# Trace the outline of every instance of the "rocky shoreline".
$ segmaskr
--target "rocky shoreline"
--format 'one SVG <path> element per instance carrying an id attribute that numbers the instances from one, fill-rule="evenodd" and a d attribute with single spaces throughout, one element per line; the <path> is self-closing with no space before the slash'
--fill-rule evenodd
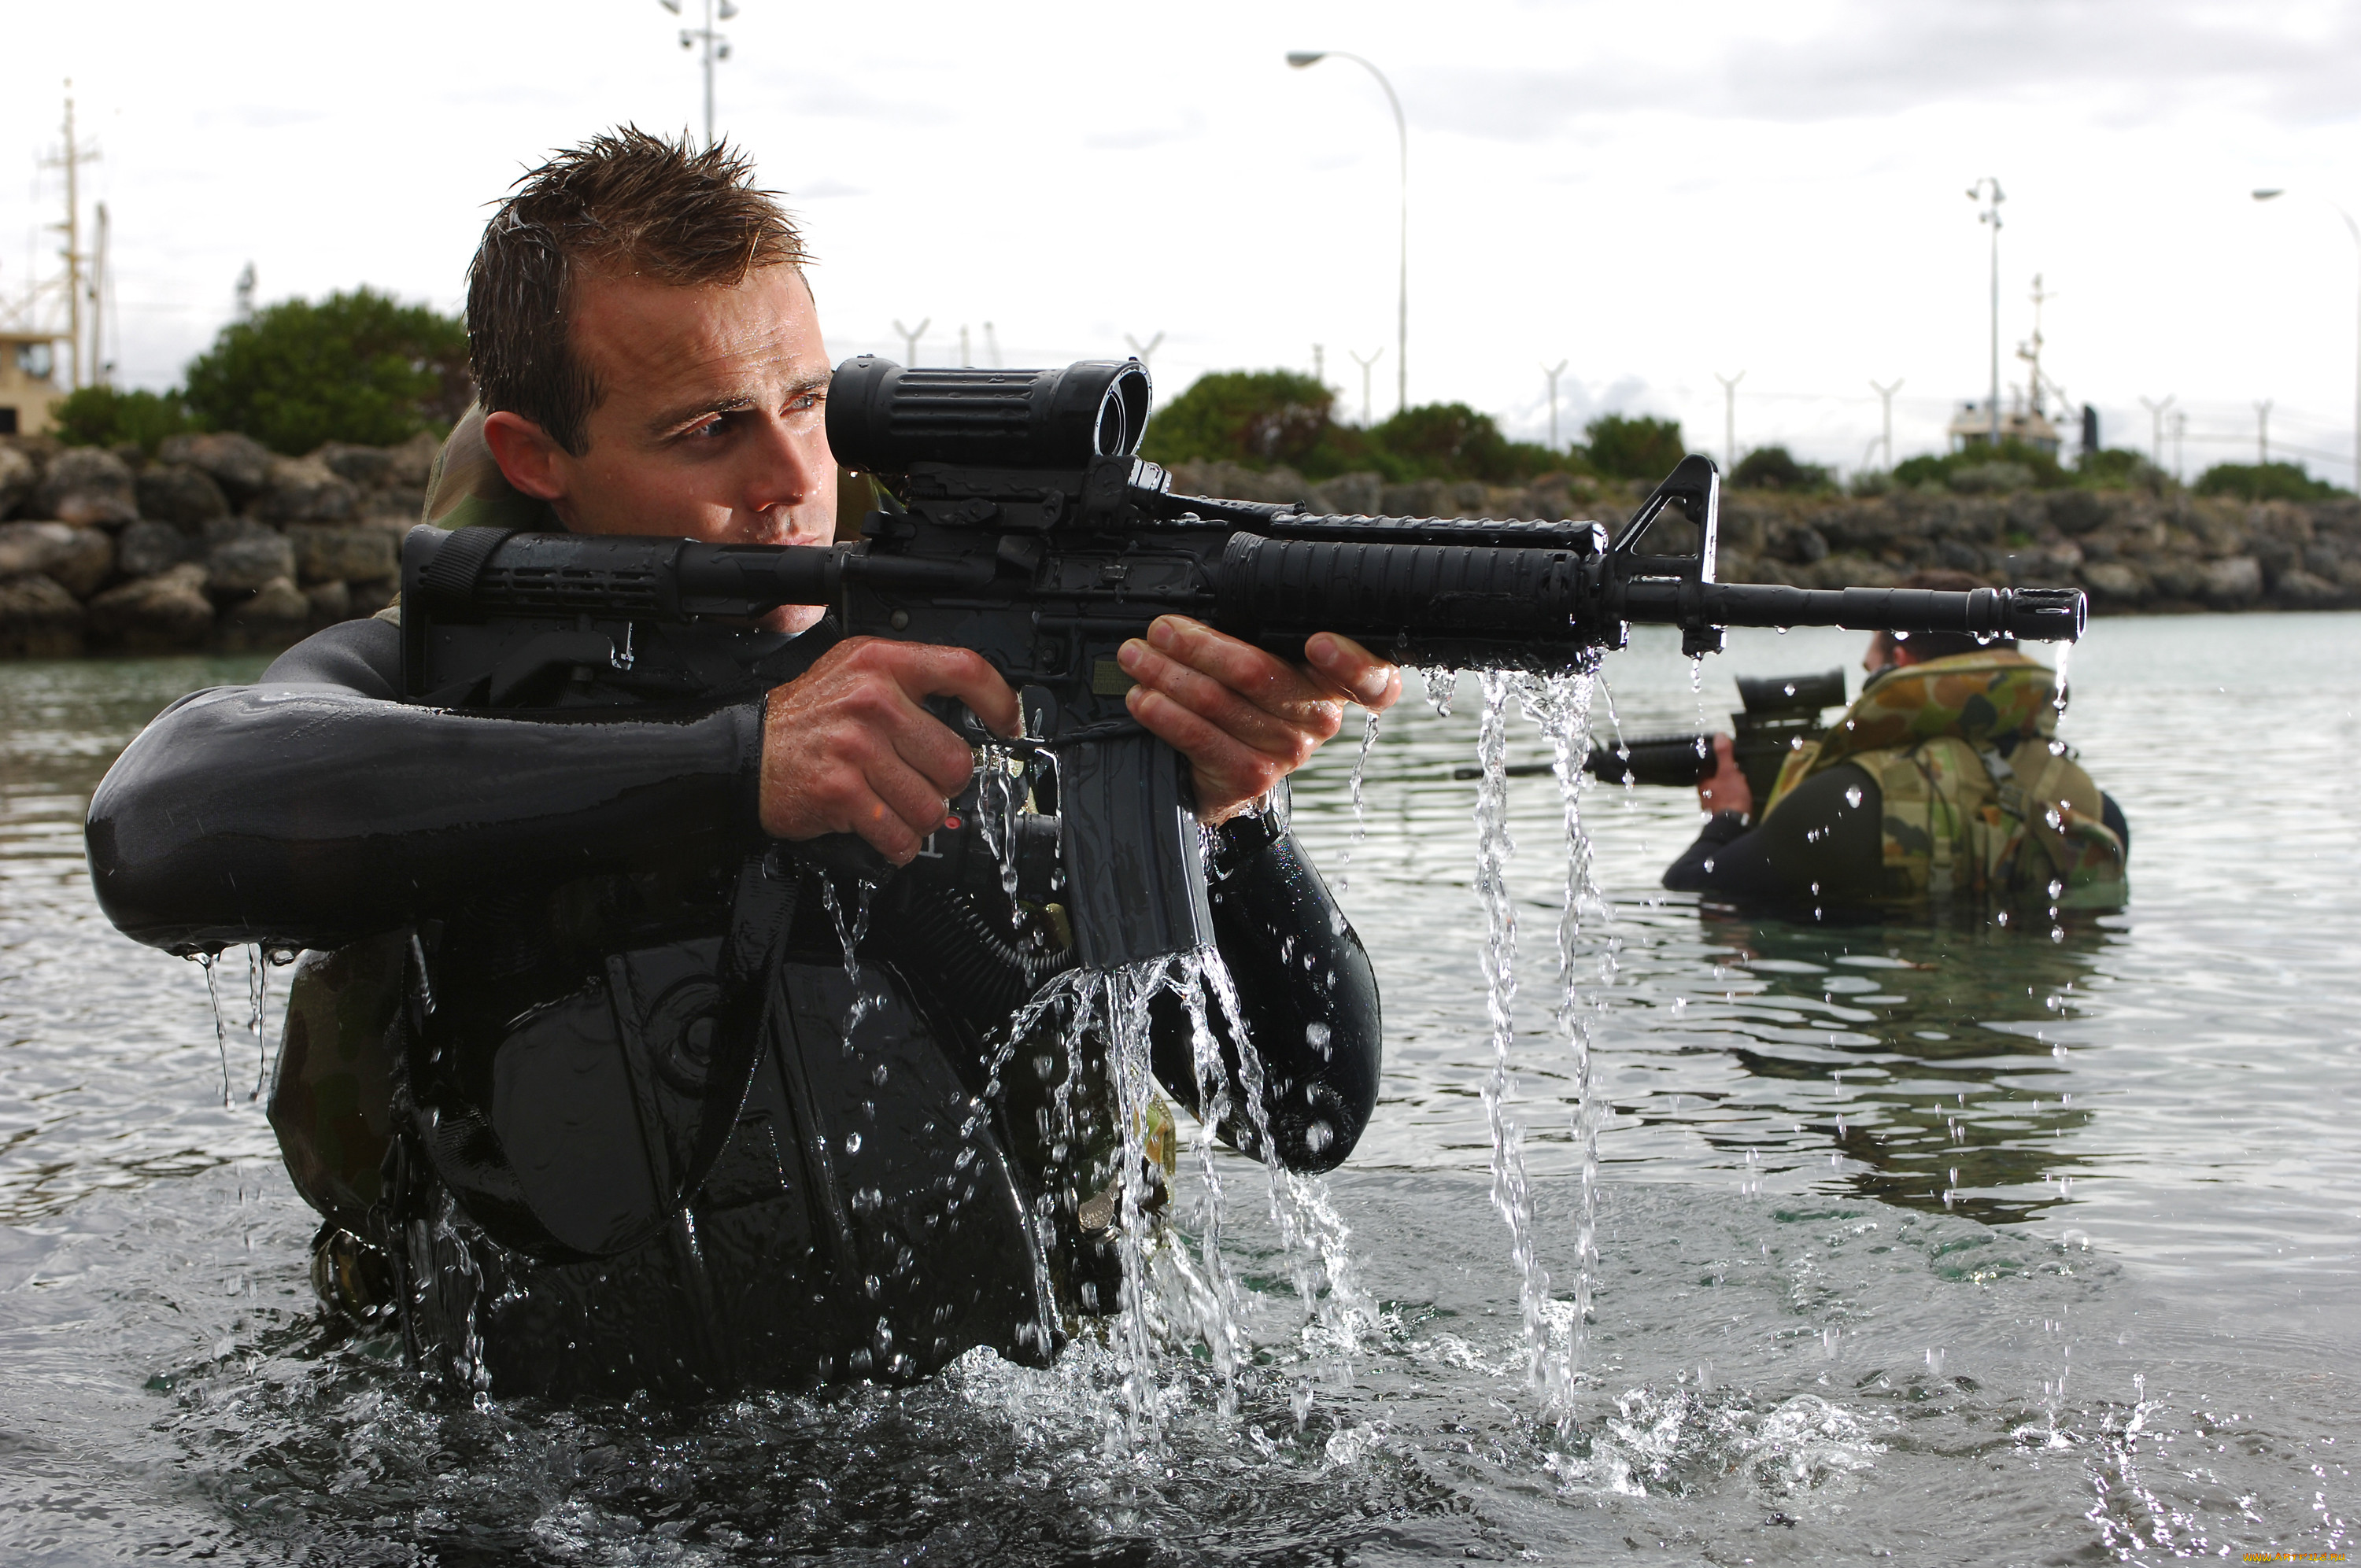
<path id="1" fill-rule="evenodd" d="M 425 434 L 390 449 L 333 443 L 298 459 L 278 455 L 241 434 L 174 436 L 150 458 L 137 449 L 65 448 L 37 438 L 0 441 L 0 658 L 279 649 L 337 620 L 376 613 L 395 595 L 401 537 L 418 519 L 437 443 Z M 2361 609 L 2361 499 L 2253 504 L 2167 492 L 2066 489 L 1986 496 L 1906 489 L 1867 498 L 1727 492 L 1717 574 L 1723 581 L 1879 587 L 1928 565 L 1965 570 L 1995 586 L 2081 587 L 2099 613 Z M 1621 517 L 1647 487 L 1557 476 L 1518 488 L 1437 480 L 1394 486 L 1364 473 L 1313 484 L 1283 468 L 1262 473 L 1225 464 L 1186 464 L 1175 471 L 1176 489 L 1249 499 L 1300 502 L 1321 510 L 1402 516 Z"/>
<path id="2" fill-rule="evenodd" d="M 437 443 L 425 434 L 392 449 L 331 444 L 298 459 L 279 455 L 242 434 L 179 435 L 164 442 L 151 461 L 137 448 L 64 447 L 36 438 L 0 443 L 0 657 L 66 657 L 86 652 L 147 653 L 281 649 L 324 625 L 382 609 L 396 593 L 400 539 L 418 519 Z"/>
<path id="3" fill-rule="evenodd" d="M 2099 614 L 2361 608 L 2361 499 L 2253 503 L 2194 496 L 2184 489 L 2100 491 L 2074 488 L 1980 496 L 1910 488 L 1866 498 L 1725 490 L 1717 576 L 1722 581 L 1784 584 L 1817 588 L 1890 586 L 1909 572 L 1934 566 L 1967 571 L 1993 586 L 2081 587 Z M 1650 486 L 1556 476 L 1520 488 L 1434 480 L 1390 485 L 1374 474 L 1347 475 L 1315 485 L 1283 468 L 1257 473 L 1228 463 L 1181 464 L 1173 486 L 1183 492 L 1304 504 L 1321 511 L 1400 516 L 1620 519 L 1645 496 Z"/>

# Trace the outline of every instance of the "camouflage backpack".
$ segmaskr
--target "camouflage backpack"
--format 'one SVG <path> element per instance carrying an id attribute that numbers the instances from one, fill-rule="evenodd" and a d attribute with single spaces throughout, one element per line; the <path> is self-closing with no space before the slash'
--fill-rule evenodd
<path id="1" fill-rule="evenodd" d="M 1994 904 L 2090 910 L 2120 908 L 2128 896 L 2125 845 L 2103 822 L 2100 790 L 2055 736 L 2058 710 L 2052 672 L 2014 650 L 1994 649 L 1892 668 L 1873 679 L 1835 729 L 1787 758 L 1765 815 L 1806 777 L 1844 762 L 1860 767 L 1876 780 L 1883 796 L 1884 902 L 1914 905 L 1965 896 Z"/>

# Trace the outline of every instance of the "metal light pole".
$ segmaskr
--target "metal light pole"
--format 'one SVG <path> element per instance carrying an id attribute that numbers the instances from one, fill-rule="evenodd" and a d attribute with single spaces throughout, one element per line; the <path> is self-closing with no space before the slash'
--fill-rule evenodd
<path id="1" fill-rule="evenodd" d="M 2169 395 L 2160 402 L 2153 401 L 2143 396 L 2138 400 L 2152 414 L 2152 462 L 2158 469 L 2162 469 L 2161 454 L 2164 414 L 2175 402 L 2175 396 Z"/>
<path id="2" fill-rule="evenodd" d="M 1559 444 L 1558 397 L 1558 381 L 1570 361 L 1562 360 L 1556 367 L 1543 367 L 1549 386 L 1550 430 L 1549 443 L 1554 451 Z"/>
<path id="3" fill-rule="evenodd" d="M 1360 367 L 1363 385 L 1362 419 L 1363 429 L 1371 425 L 1371 370 L 1384 352 L 1380 347 L 1365 359 L 1356 350 L 1347 350 L 1349 355 Z"/>
<path id="4" fill-rule="evenodd" d="M 1905 383 L 1902 378 L 1898 378 L 1890 388 L 1872 381 L 1869 383 L 1881 398 L 1883 409 L 1883 430 L 1882 440 L 1885 472 L 1891 473 L 1894 466 L 1891 430 L 1891 400 Z"/>
<path id="5" fill-rule="evenodd" d="M 918 340 L 930 326 L 931 317 L 924 318 L 916 329 L 907 328 L 896 318 L 893 324 L 895 332 L 905 338 L 906 346 L 906 367 L 915 368 Z"/>
<path id="6" fill-rule="evenodd" d="M 1741 371 L 1734 377 L 1725 378 L 1715 372 L 1717 380 L 1721 382 L 1725 389 L 1725 472 L 1734 473 L 1736 465 L 1734 433 L 1734 410 L 1736 387 L 1747 372 Z"/>
<path id="7" fill-rule="evenodd" d="M 1166 334 L 1162 331 L 1158 331 L 1144 346 L 1135 336 L 1126 334 L 1126 340 L 1143 367 L 1152 375 L 1152 356 L 1164 340 Z"/>
<path id="8" fill-rule="evenodd" d="M 1991 374 L 1988 408 L 1991 447 L 1996 455 L 2001 438 L 1998 310 L 2000 296 L 1997 244 L 2002 223 L 1998 208 L 2005 197 L 1995 176 L 1978 180 L 1966 192 L 1971 201 L 1984 200 L 1987 203 L 1979 215 L 1979 221 L 1991 226 L 1991 271 L 1990 292 L 1991 329 Z"/>
<path id="9" fill-rule="evenodd" d="M 2255 403 L 2258 418 L 2258 466 L 2269 466 L 2268 428 L 2269 412 L 2273 405 L 2273 400 L 2262 400 Z"/>
<path id="10" fill-rule="evenodd" d="M 2361 295 L 2356 296 L 2356 368 L 2354 447 L 2355 484 L 2356 490 L 2361 490 Z M 2356 245 L 2357 263 L 2361 263 L 2361 224 L 2343 206 L 2323 197 L 2314 197 L 2336 212 L 2345 223 Z M 2252 192 L 2252 198 L 2258 203 L 2270 201 L 2284 193 L 2281 189 L 2257 189 Z"/>
<path id="11" fill-rule="evenodd" d="M 730 46 L 726 38 L 717 30 L 716 22 L 734 19 L 740 8 L 730 0 L 705 0 L 705 20 L 702 28 L 683 28 L 679 34 L 679 42 L 684 50 L 703 44 L 702 62 L 706 146 L 709 148 L 715 145 L 714 67 L 717 60 L 725 60 L 730 58 Z M 658 0 L 667 11 L 676 16 L 682 13 L 681 0 Z"/>
<path id="12" fill-rule="evenodd" d="M 1407 186 L 1408 170 L 1406 121 L 1398 97 L 1384 73 L 1365 58 L 1344 51 L 1290 51 L 1285 56 L 1290 66 L 1300 70 L 1308 68 L 1329 57 L 1349 60 L 1369 71 L 1383 89 L 1396 120 L 1400 148 L 1400 171 L 1397 368 L 1398 372 L 1398 409 L 1407 408 Z"/>

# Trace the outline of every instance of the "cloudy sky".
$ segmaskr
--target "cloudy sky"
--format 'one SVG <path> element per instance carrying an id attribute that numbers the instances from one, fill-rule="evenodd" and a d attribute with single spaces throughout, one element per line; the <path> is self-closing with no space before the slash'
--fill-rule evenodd
<path id="1" fill-rule="evenodd" d="M 2271 0 L 1802 0 L 1631 5 L 1458 0 L 1449 6 L 1316 4 L 812 5 L 802 0 L 742 0 L 718 76 L 719 119 L 806 224 L 832 350 L 905 353 L 894 324 L 921 325 L 920 360 L 956 363 L 963 325 L 978 363 L 1044 364 L 1148 344 L 1165 396 L 1208 368 L 1312 365 L 1316 344 L 1348 413 L 1362 402 L 1354 354 L 1376 354 L 1374 412 L 1393 403 L 1397 147 L 1376 81 L 1345 60 L 1290 71 L 1287 49 L 1354 50 L 1391 76 L 1410 125 L 1410 397 L 1469 401 L 1528 437 L 1547 433 L 1545 366 L 1565 362 L 1559 421 L 1567 436 L 1599 410 L 1666 413 L 1719 455 L 1725 376 L 1739 376 L 1736 439 L 1856 468 L 1880 428 L 1871 381 L 1894 382 L 1896 455 L 1937 448 L 1955 400 L 1982 395 L 1988 377 L 1987 236 L 1965 191 L 1980 176 L 2002 182 L 2003 378 L 2021 385 L 2034 274 L 2044 278 L 2048 375 L 2102 412 L 2110 444 L 2148 444 L 2147 398 L 2186 412 L 2185 466 L 2252 456 L 2264 399 L 2274 452 L 2352 483 L 2358 247 L 2330 203 L 2361 213 L 2361 7 Z M 0 302 L 52 270 L 60 95 L 71 75 L 83 133 L 101 151 L 84 190 L 111 209 L 118 380 L 163 388 L 228 316 L 237 272 L 251 260 L 265 301 L 368 284 L 455 311 L 486 203 L 544 151 L 619 121 L 675 130 L 701 120 L 700 74 L 659 0 L 413 0 L 401 6 L 6 0 L 10 92 L 0 102 Z"/>

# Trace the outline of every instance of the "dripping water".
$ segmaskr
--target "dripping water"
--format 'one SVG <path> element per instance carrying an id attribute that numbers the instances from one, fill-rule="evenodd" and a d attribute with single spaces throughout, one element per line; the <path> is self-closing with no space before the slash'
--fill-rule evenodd
<path id="1" fill-rule="evenodd" d="M 1478 760 L 1482 772 L 1475 814 L 1478 839 L 1477 885 L 1488 922 L 1483 967 L 1493 1053 L 1482 1096 L 1491 1146 L 1492 1202 L 1510 1229 L 1512 1261 L 1520 1274 L 1519 1299 L 1529 1380 L 1553 1409 L 1562 1407 L 1566 1391 L 1561 1362 L 1553 1354 L 1548 1337 L 1549 1275 L 1537 1252 L 1532 1194 L 1522 1150 L 1523 1127 L 1509 1113 L 1514 1026 L 1516 934 L 1514 911 L 1507 883 L 1507 865 L 1515 847 L 1508 826 L 1506 759 L 1508 710 L 1516 682 L 1509 671 L 1482 673 L 1483 707 L 1479 721 Z"/>
<path id="2" fill-rule="evenodd" d="M 1353 831 L 1339 860 L 1334 883 L 1339 895 L 1349 890 L 1351 863 L 1367 837 L 1365 785 L 1367 768 L 1380 729 L 1381 712 L 1366 708 L 1360 743 L 1349 780 L 1349 797 L 1354 821 Z"/>
<path id="3" fill-rule="evenodd" d="M 222 1103 L 226 1109 L 232 1102 L 231 1080 L 226 1054 L 226 1030 L 215 970 L 219 953 L 200 953 L 193 956 L 203 970 L 213 1019 L 214 1025 L 222 1074 Z"/>
<path id="4" fill-rule="evenodd" d="M 858 944 L 864 938 L 876 887 L 866 880 L 858 881 L 852 909 L 846 909 L 837 891 L 833 877 L 820 877 L 821 901 L 841 942 L 844 970 L 854 995 L 843 1028 L 843 1046 L 848 1056 L 852 1052 L 854 1031 L 883 998 L 861 990 L 861 967 L 857 953 Z"/>

